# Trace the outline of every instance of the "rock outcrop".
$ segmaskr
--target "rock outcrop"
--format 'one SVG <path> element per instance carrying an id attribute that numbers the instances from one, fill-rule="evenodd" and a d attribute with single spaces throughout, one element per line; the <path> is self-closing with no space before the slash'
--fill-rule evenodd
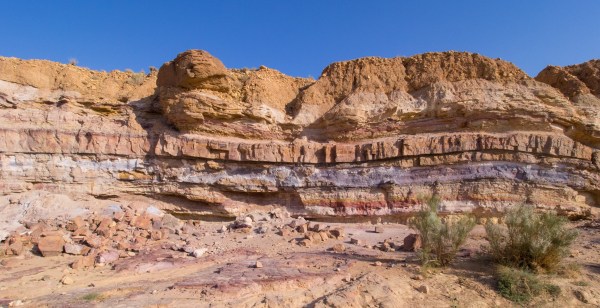
<path id="1" fill-rule="evenodd" d="M 65 194 L 74 200 L 96 198 L 116 200 L 127 195 L 142 195 L 170 202 L 172 212 L 231 216 L 249 210 L 285 207 L 294 214 L 311 217 L 361 215 L 409 215 L 418 208 L 420 195 L 440 194 L 445 212 L 474 212 L 481 216 L 493 216 L 512 204 L 529 203 L 575 216 L 591 212 L 600 207 L 600 96 L 598 60 L 570 67 L 547 67 L 534 80 L 509 62 L 461 52 L 430 53 L 406 58 L 366 58 L 331 64 L 317 80 L 290 77 L 269 68 L 228 70 L 220 60 L 203 51 L 190 50 L 148 75 L 119 72 L 103 73 L 47 61 L 0 58 L 0 199 L 35 191 Z"/>
<path id="2" fill-rule="evenodd" d="M 159 71 L 157 83 L 157 91 L 161 107 L 166 119 L 182 132 L 209 134 L 215 136 L 234 136 L 245 138 L 280 140 L 288 138 L 281 126 L 287 122 L 285 108 L 298 94 L 301 89 L 312 82 L 308 79 L 288 77 L 277 71 L 262 67 L 257 70 L 227 70 L 220 61 L 204 51 L 191 50 L 180 54 L 172 61 L 165 64 Z"/>

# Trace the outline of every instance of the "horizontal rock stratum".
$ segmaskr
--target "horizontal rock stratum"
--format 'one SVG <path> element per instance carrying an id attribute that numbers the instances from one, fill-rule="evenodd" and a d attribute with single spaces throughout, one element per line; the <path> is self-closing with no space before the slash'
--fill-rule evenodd
<path id="1" fill-rule="evenodd" d="M 514 204 L 528 203 L 576 216 L 596 211 L 600 204 L 600 61 L 596 60 L 573 66 L 546 68 L 534 79 L 509 62 L 464 52 L 427 53 L 406 58 L 365 58 L 330 64 L 317 80 L 291 77 L 263 66 L 257 69 L 227 69 L 222 62 L 205 51 L 188 50 L 149 74 L 114 71 L 107 73 L 47 61 L 0 58 L 0 195 L 7 197 L 37 190 L 66 195 L 75 201 L 93 198 L 117 200 L 125 195 L 141 195 L 170 202 L 174 212 L 232 216 L 246 211 L 284 207 L 294 214 L 312 217 L 361 215 L 408 215 L 418 209 L 419 197 L 438 193 L 443 200 L 443 211 L 451 213 L 472 212 L 484 217 L 493 216 Z"/>

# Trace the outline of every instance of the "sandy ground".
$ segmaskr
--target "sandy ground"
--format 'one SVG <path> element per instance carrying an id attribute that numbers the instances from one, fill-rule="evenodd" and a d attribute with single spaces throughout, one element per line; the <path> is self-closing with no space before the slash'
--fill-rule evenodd
<path id="1" fill-rule="evenodd" d="M 169 249 L 168 238 L 133 257 L 119 260 L 113 265 L 81 270 L 71 269 L 69 265 L 77 257 L 66 255 L 51 257 L 42 257 L 31 252 L 15 257 L 1 257 L 0 262 L 0 307 L 20 304 L 24 307 L 292 307 L 499 307 L 517 306 L 495 292 L 494 265 L 487 258 L 477 253 L 485 242 L 483 228 L 479 225 L 473 230 L 463 251 L 454 264 L 445 269 L 423 270 L 419 264 L 414 253 L 397 251 L 385 252 L 370 247 L 387 239 L 392 242 L 402 244 L 402 239 L 413 231 L 400 224 L 383 224 L 384 233 L 374 233 L 374 224 L 326 224 L 344 228 L 346 235 L 344 239 L 334 239 L 304 247 L 297 244 L 298 233 L 282 236 L 270 231 L 264 234 L 229 232 L 218 232 L 224 224 L 217 222 L 201 222 L 195 237 L 209 251 L 199 258 Z M 545 295 L 534 300 L 529 306 L 561 307 L 600 306 L 600 229 L 582 228 L 583 222 L 571 224 L 581 232 L 566 263 L 575 264 L 578 269 L 566 275 L 554 275 L 547 278 L 562 289 L 557 298 Z M 346 249 L 342 252 L 333 252 L 330 247 L 342 242 Z M 360 239 L 365 245 L 349 244 L 350 238 Z M 60 282 L 66 275 L 74 281 L 67 285 Z M 257 260 L 263 265 L 257 268 Z"/>

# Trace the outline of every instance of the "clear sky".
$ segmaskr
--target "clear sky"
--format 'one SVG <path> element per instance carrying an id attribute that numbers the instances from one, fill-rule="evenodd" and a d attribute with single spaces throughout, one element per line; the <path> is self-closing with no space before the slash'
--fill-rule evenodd
<path id="1" fill-rule="evenodd" d="M 116 1 L 56 0 L 50 1 L 9 0 L 0 2 L 0 55 L 24 58 L 40 58 L 66 63 L 71 58 L 76 58 L 80 66 L 99 70 L 130 69 L 137 71 L 162 64 L 186 49 L 204 49 L 222 60 L 228 68 L 268 66 L 294 76 L 319 76 L 324 67 L 332 62 L 368 56 L 407 56 L 423 52 L 452 50 L 476 52 L 494 58 L 501 58 L 512 62 L 534 76 L 548 64 L 561 65 L 575 64 L 600 57 L 600 0 L 472 0 L 408 1 L 294 0 L 264 1 L 255 0 L 237 1 L 216 0 L 212 1 Z"/>

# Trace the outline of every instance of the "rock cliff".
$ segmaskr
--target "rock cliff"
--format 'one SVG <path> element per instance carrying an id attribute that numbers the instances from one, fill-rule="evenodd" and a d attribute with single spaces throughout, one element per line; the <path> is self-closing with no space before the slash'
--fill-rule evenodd
<path id="1" fill-rule="evenodd" d="M 310 217 L 368 215 L 408 215 L 417 209 L 420 195 L 440 194 L 445 212 L 473 212 L 483 217 L 495 215 L 512 204 L 529 203 L 575 216 L 591 212 L 600 207 L 600 62 L 596 60 L 574 66 L 546 68 L 534 79 L 506 61 L 460 52 L 429 53 L 405 58 L 366 58 L 330 64 L 317 80 L 290 77 L 272 69 L 227 69 L 221 61 L 204 51 L 189 50 L 147 75 L 115 71 L 107 73 L 47 61 L 0 58 L 0 185 L 0 208 L 21 205 L 24 194 L 41 191 L 69 196 L 72 200 L 118 199 L 134 195 L 155 198 L 175 212 L 229 216 L 250 210 L 286 207 L 291 213 Z"/>

